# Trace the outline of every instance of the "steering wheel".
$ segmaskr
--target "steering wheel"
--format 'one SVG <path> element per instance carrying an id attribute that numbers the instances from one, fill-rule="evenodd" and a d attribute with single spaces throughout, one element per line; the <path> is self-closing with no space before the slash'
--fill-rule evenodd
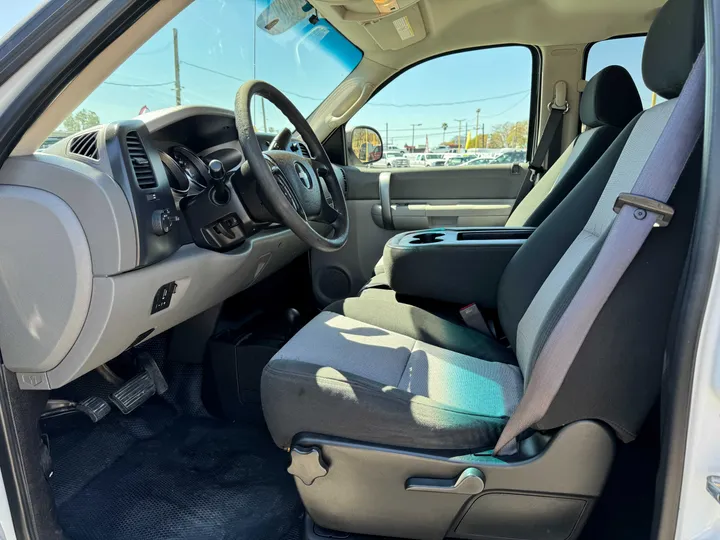
<path id="1" fill-rule="evenodd" d="M 268 204 L 282 222 L 312 248 L 327 252 L 337 251 L 343 247 L 348 240 L 349 224 L 347 207 L 342 188 L 323 146 L 303 116 L 285 95 L 273 86 L 263 81 L 254 80 L 244 83 L 237 92 L 235 104 L 235 118 L 239 141 L 249 167 L 256 179 Z M 295 127 L 309 149 L 311 157 L 306 157 L 285 150 L 290 138 L 290 130 L 284 130 L 275 138 L 268 151 L 263 152 L 253 126 L 250 109 L 252 98 L 256 95 L 266 99 L 277 107 Z M 331 230 L 326 237 L 320 234 L 313 225 L 318 223 L 330 225 Z M 332 206 L 327 202 L 321 182 L 325 184 L 332 200 Z"/>

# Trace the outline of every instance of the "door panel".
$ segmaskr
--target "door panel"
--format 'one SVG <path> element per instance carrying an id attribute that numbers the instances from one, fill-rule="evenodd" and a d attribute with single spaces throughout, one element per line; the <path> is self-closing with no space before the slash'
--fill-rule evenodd
<path id="1" fill-rule="evenodd" d="M 400 231 L 446 226 L 501 226 L 505 224 L 525 174 L 526 167 L 517 163 L 489 166 L 444 168 L 424 168 L 380 171 L 347 167 L 343 168 L 347 180 L 350 233 L 346 246 L 334 253 L 312 252 L 312 268 L 314 292 L 319 302 L 324 305 L 336 299 L 354 295 L 372 277 L 374 267 L 381 256 L 385 243 Z M 386 193 L 381 198 L 381 185 Z"/>

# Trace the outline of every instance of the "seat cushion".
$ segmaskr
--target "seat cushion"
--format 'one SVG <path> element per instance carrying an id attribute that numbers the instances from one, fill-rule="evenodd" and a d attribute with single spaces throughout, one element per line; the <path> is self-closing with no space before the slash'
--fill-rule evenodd
<path id="1" fill-rule="evenodd" d="M 369 289 L 358 298 L 351 298 L 336 302 L 327 307 L 325 311 L 330 311 L 416 339 L 420 341 L 459 353 L 491 361 L 517 365 L 517 359 L 512 351 L 498 343 L 495 339 L 464 325 L 457 309 L 451 305 L 438 301 L 404 297 L 399 297 L 393 290 Z"/>
<path id="2" fill-rule="evenodd" d="M 465 450 L 490 448 L 494 444 L 522 395 L 523 381 L 518 366 L 508 363 L 491 361 L 441 347 L 406 334 L 332 311 L 324 311 L 290 340 L 267 365 L 262 375 L 262 399 L 265 418 L 274 440 L 279 447 L 288 448 L 296 434 L 306 432 L 386 445 L 412 448 Z M 388 307 L 391 303 L 374 302 L 377 308 Z M 445 321 L 444 326 L 451 331 L 453 324 Z M 344 311 L 358 309 L 350 303 Z M 495 356 L 504 357 L 500 351 Z"/>

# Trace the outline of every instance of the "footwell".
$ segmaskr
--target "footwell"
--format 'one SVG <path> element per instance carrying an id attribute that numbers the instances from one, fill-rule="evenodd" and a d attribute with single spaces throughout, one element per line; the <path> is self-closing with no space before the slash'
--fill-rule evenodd
<path id="1" fill-rule="evenodd" d="M 148 403 L 126 418 L 116 412 L 97 425 L 93 425 L 85 418 L 75 414 L 71 426 L 60 426 L 57 419 L 45 429 L 49 436 L 54 473 L 50 480 L 56 499 L 59 521 L 66 535 L 72 540 L 213 539 L 294 540 L 299 538 L 302 514 L 302 508 L 291 477 L 286 473 L 287 455 L 275 447 L 263 426 L 238 425 L 212 418 L 180 414 L 166 403 L 159 400 Z"/>

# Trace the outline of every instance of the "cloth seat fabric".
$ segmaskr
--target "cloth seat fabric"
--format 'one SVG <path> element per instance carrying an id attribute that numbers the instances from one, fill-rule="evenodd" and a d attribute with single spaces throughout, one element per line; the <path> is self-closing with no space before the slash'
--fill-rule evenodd
<path id="1" fill-rule="evenodd" d="M 369 299 L 356 298 L 335 304 L 315 318 L 309 325 L 289 341 L 265 369 L 262 380 L 262 396 L 282 396 L 281 400 L 262 400 L 265 417 L 276 444 L 286 449 L 296 434 L 304 431 L 396 446 L 435 449 L 474 449 L 491 447 L 523 395 L 523 378 L 512 354 L 498 343 L 475 331 L 450 322 L 412 306 Z M 463 354 L 473 349 L 479 357 Z"/>

